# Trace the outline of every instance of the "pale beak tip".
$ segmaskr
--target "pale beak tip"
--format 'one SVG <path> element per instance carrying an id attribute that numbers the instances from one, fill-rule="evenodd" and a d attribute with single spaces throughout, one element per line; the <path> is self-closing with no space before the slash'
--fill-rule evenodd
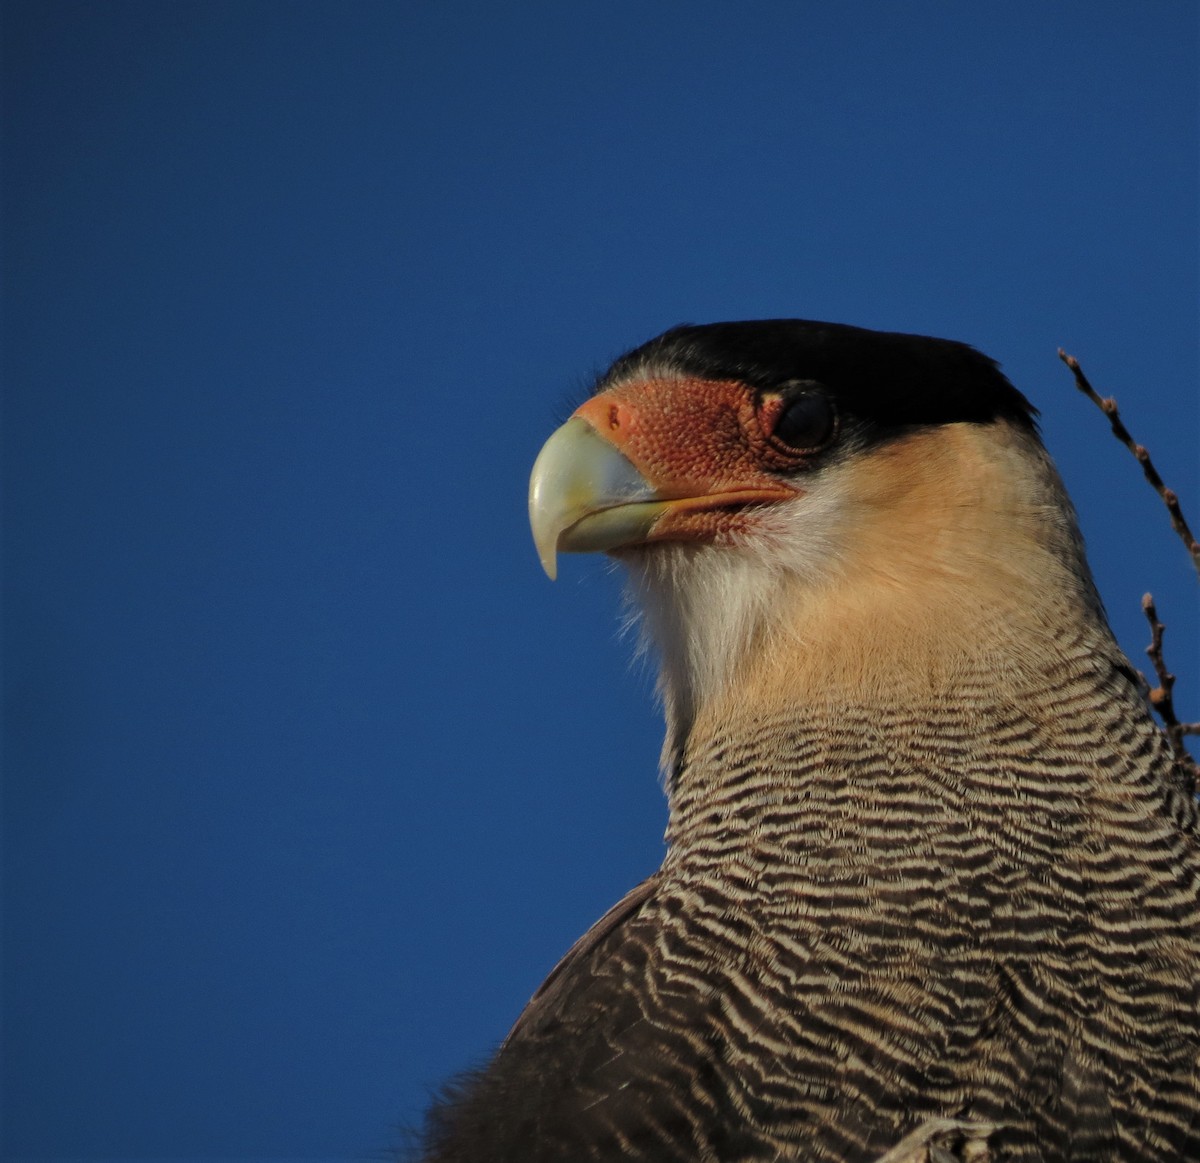
<path id="1" fill-rule="evenodd" d="M 580 416 L 574 416 L 552 434 L 539 453 L 532 468 L 529 490 L 529 517 L 534 543 L 545 574 L 553 581 L 557 577 L 557 552 L 594 552 L 627 544 L 634 537 L 639 540 L 653 518 L 648 513 L 659 496 L 628 458 Z"/>

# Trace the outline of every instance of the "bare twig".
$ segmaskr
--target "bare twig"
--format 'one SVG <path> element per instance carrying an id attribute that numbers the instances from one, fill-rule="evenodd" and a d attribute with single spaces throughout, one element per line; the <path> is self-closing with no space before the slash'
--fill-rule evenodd
<path id="1" fill-rule="evenodd" d="M 1159 620 L 1152 594 L 1146 593 L 1142 600 L 1142 608 L 1151 626 L 1152 640 L 1146 651 L 1154 667 L 1158 685 L 1149 691 L 1149 701 L 1162 720 L 1177 766 L 1189 783 L 1193 795 L 1200 783 L 1200 767 L 1189 753 L 1184 743 L 1184 735 L 1200 733 L 1196 729 L 1200 724 L 1180 723 L 1175 714 L 1173 699 L 1174 675 L 1167 668 L 1162 647 L 1165 625 Z"/>
<path id="2" fill-rule="evenodd" d="M 1158 685 L 1148 690 L 1149 702 L 1162 721 L 1164 734 L 1169 742 L 1176 766 L 1194 795 L 1200 786 L 1200 766 L 1187 749 L 1183 739 L 1190 735 L 1200 735 L 1200 723 L 1180 722 L 1175 714 L 1173 695 L 1175 677 L 1167 668 L 1163 653 L 1164 624 L 1159 620 L 1152 594 L 1146 593 L 1141 604 L 1151 627 L 1152 640 L 1146 651 L 1154 667 Z M 1076 358 L 1059 349 L 1058 356 L 1073 373 L 1075 384 L 1108 418 L 1113 434 L 1134 456 L 1142 467 L 1146 479 L 1159 495 L 1168 511 L 1172 526 L 1187 548 L 1194 567 L 1200 576 L 1200 545 L 1185 519 L 1177 494 L 1165 486 L 1145 447 L 1136 443 L 1122 421 L 1115 398 L 1101 398 L 1091 385 Z"/>
<path id="3" fill-rule="evenodd" d="M 1115 399 L 1111 397 L 1103 398 L 1096 393 L 1085 375 L 1076 358 L 1059 349 L 1058 356 L 1073 373 L 1077 388 L 1102 410 L 1109 420 L 1113 433 L 1130 451 L 1141 465 L 1146 479 L 1162 499 L 1169 513 L 1172 526 L 1187 548 L 1198 575 L 1200 575 L 1200 543 L 1192 533 L 1182 511 L 1178 497 L 1174 490 L 1167 488 L 1153 464 L 1146 448 L 1134 441 L 1121 419 Z"/>

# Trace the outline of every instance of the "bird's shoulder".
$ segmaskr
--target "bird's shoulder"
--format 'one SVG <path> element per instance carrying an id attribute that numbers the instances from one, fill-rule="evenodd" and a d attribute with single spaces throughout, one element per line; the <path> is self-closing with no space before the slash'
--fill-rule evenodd
<path id="1" fill-rule="evenodd" d="M 428 1115 L 422 1146 L 424 1163 L 516 1163 L 617 1158 L 676 1159 L 672 1145 L 691 1140 L 688 1120 L 670 1096 L 686 1092 L 697 1066 L 687 1048 L 689 1029 L 706 1024 L 702 1001 L 692 989 L 668 1001 L 646 986 L 659 959 L 656 902 L 662 874 L 655 874 L 630 891 L 569 950 L 532 998 L 486 1068 L 466 1074 L 447 1087 Z"/>
<path id="2" fill-rule="evenodd" d="M 654 897 L 659 888 L 662 877 L 661 872 L 656 872 L 631 889 L 580 937 L 555 966 L 533 995 L 505 1040 L 505 1046 L 518 1039 L 558 1012 L 580 981 L 591 976 L 596 961 L 605 959 L 613 944 L 618 944 L 626 934 L 626 927 Z"/>

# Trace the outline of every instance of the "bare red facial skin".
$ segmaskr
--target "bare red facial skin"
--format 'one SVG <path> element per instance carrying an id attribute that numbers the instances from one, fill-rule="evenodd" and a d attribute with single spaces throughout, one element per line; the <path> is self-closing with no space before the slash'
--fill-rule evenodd
<path id="1" fill-rule="evenodd" d="M 749 522 L 745 506 L 770 503 L 794 497 L 800 491 L 774 474 L 798 467 L 802 458 L 786 452 L 769 438 L 769 429 L 783 405 L 775 396 L 758 400 L 750 388 L 733 381 L 654 379 L 625 382 L 591 399 L 575 412 L 619 449 L 671 505 L 653 527 L 649 540 L 695 540 L 719 544 L 731 542 Z"/>

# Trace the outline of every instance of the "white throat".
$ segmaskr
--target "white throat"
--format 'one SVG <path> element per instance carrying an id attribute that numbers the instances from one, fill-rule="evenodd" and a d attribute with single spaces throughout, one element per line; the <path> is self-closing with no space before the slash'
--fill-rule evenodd
<path id="1" fill-rule="evenodd" d="M 790 501 L 763 510 L 759 522 L 743 544 L 724 546 L 669 543 L 617 553 L 628 572 L 627 605 L 629 622 L 638 624 L 642 651 L 659 659 L 658 692 L 663 704 L 667 729 L 662 758 L 664 775 L 668 775 L 699 708 L 714 702 L 730 687 L 747 658 L 770 649 L 773 637 L 790 634 L 791 628 L 779 615 L 789 590 L 796 586 L 816 587 L 836 576 L 844 556 L 844 500 L 836 469 L 825 474 L 820 486 Z"/>

